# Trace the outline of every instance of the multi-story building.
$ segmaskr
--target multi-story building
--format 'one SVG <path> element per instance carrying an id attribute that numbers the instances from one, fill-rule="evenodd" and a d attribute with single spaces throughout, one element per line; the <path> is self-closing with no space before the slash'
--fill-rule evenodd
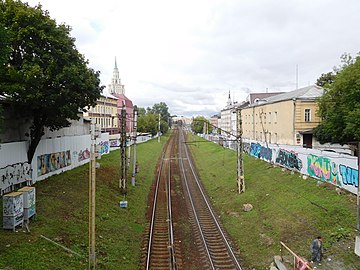
<path id="1" fill-rule="evenodd" d="M 113 72 L 113 76 L 111 81 L 106 92 L 104 92 L 98 100 L 96 106 L 89 108 L 87 112 L 84 113 L 84 117 L 92 119 L 95 119 L 96 124 L 100 125 L 102 132 L 108 132 L 111 134 L 116 134 L 120 133 L 121 110 L 124 108 L 126 112 L 126 132 L 130 132 L 132 124 L 133 114 L 133 105 L 132 101 L 125 96 L 125 88 L 123 84 L 121 84 L 121 80 L 119 76 L 119 72 L 117 66 L 116 57 L 115 60 L 115 66 Z"/>
<path id="2" fill-rule="evenodd" d="M 261 99 L 245 108 L 242 109 L 243 137 L 249 139 L 271 143 L 303 146 L 311 149 L 315 141 L 313 137 L 313 129 L 320 123 L 320 119 L 316 113 L 318 107 L 316 99 L 323 95 L 323 88 L 313 85 L 289 92 Z"/>
<path id="3" fill-rule="evenodd" d="M 111 134 L 119 133 L 118 116 L 118 110 L 117 108 L 118 98 L 110 94 L 102 94 L 100 98 L 95 102 L 97 103 L 95 107 L 91 107 L 84 113 L 84 117 L 91 119 L 94 119 L 96 124 L 100 126 L 102 132 L 108 132 Z"/>

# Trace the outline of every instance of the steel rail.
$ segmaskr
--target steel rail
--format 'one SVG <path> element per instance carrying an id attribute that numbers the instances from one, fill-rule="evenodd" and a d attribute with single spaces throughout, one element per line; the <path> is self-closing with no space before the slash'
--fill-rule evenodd
<path id="1" fill-rule="evenodd" d="M 212 209 L 208 200 L 203 191 L 203 189 L 199 182 L 199 180 L 195 172 L 194 167 L 190 158 L 187 147 L 184 143 L 184 146 L 186 155 L 186 159 L 187 159 L 193 175 L 195 179 L 197 185 L 202 196 L 215 223 L 225 243 L 229 253 L 231 256 L 233 261 L 236 265 L 237 269 L 241 270 L 242 269 L 230 245 L 228 240 L 227 240 L 223 231 Z M 181 133 L 184 138 L 184 135 L 182 131 Z"/>
<path id="2" fill-rule="evenodd" d="M 167 173 L 167 181 L 165 181 L 167 217 L 168 229 L 169 235 L 168 239 L 169 255 L 169 265 L 171 270 L 177 270 L 175 255 L 174 242 L 173 224 L 172 217 L 171 194 L 171 153 L 172 148 L 170 151 L 170 156 L 168 164 L 168 168 L 164 168 Z M 160 187 L 161 177 L 163 174 L 163 167 L 166 166 L 166 154 L 168 150 L 169 144 L 167 144 L 166 149 L 163 151 L 156 181 L 154 199 L 151 220 L 149 234 L 149 239 L 146 257 L 146 270 L 150 269 L 151 265 L 150 259 L 152 252 L 152 247 L 154 239 L 153 240 L 154 234 L 156 221 L 155 221 L 158 199 L 159 191 Z"/>
<path id="3" fill-rule="evenodd" d="M 211 266 L 211 269 L 215 270 L 215 268 L 207 243 L 206 245 L 206 240 L 196 211 L 193 200 L 191 196 L 191 195 L 187 181 L 187 177 L 186 177 L 184 164 L 182 156 L 182 151 L 180 145 L 181 145 L 181 141 L 179 137 L 179 154 L 181 166 L 181 170 L 185 181 L 184 181 L 186 188 L 187 192 L 189 195 L 189 199 L 196 223 L 202 239 L 206 252 L 208 258 Z M 184 136 L 182 131 L 180 131 L 181 136 L 184 142 Z"/>

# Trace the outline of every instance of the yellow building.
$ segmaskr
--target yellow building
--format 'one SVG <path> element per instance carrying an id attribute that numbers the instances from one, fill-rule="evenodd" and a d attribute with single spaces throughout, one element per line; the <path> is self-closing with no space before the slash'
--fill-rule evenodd
<path id="1" fill-rule="evenodd" d="M 84 113 L 84 117 L 91 119 L 95 119 L 95 123 L 101 127 L 101 132 L 108 132 L 111 134 L 119 133 L 118 120 L 117 104 L 118 98 L 110 94 L 104 95 L 102 94 L 100 98 L 97 101 L 97 105 L 94 107 L 90 107 L 87 112 Z"/>
<path id="2" fill-rule="evenodd" d="M 269 97 L 252 104 L 248 107 L 242 109 L 241 113 L 243 122 L 243 138 L 270 143 L 284 144 L 291 145 L 296 145 L 311 148 L 315 142 L 313 136 L 312 130 L 320 123 L 320 119 L 316 113 L 318 108 L 317 103 L 317 98 L 323 95 L 323 89 L 315 85 L 285 93 Z"/>

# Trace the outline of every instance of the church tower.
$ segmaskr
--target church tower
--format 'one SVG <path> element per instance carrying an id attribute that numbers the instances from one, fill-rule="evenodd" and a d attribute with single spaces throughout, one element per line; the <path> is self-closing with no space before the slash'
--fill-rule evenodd
<path id="1" fill-rule="evenodd" d="M 116 57 L 115 58 L 115 66 L 113 71 L 113 75 L 112 79 L 111 84 L 108 85 L 109 92 L 112 94 L 120 94 L 124 95 L 125 93 L 124 85 L 121 84 L 121 81 L 119 75 L 119 70 L 118 72 Z"/>

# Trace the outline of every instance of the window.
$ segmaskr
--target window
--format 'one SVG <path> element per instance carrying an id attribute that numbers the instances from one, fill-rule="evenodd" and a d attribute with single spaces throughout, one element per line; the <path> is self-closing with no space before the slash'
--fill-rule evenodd
<path id="1" fill-rule="evenodd" d="M 268 122 L 270 125 L 271 121 L 271 112 L 269 112 Z"/>
<path id="2" fill-rule="evenodd" d="M 277 121 L 277 112 L 274 112 L 274 122 L 276 125 Z"/>
<path id="3" fill-rule="evenodd" d="M 304 118 L 305 118 L 305 122 L 310 122 L 311 120 L 311 110 L 309 109 L 305 109 L 305 113 Z"/>

